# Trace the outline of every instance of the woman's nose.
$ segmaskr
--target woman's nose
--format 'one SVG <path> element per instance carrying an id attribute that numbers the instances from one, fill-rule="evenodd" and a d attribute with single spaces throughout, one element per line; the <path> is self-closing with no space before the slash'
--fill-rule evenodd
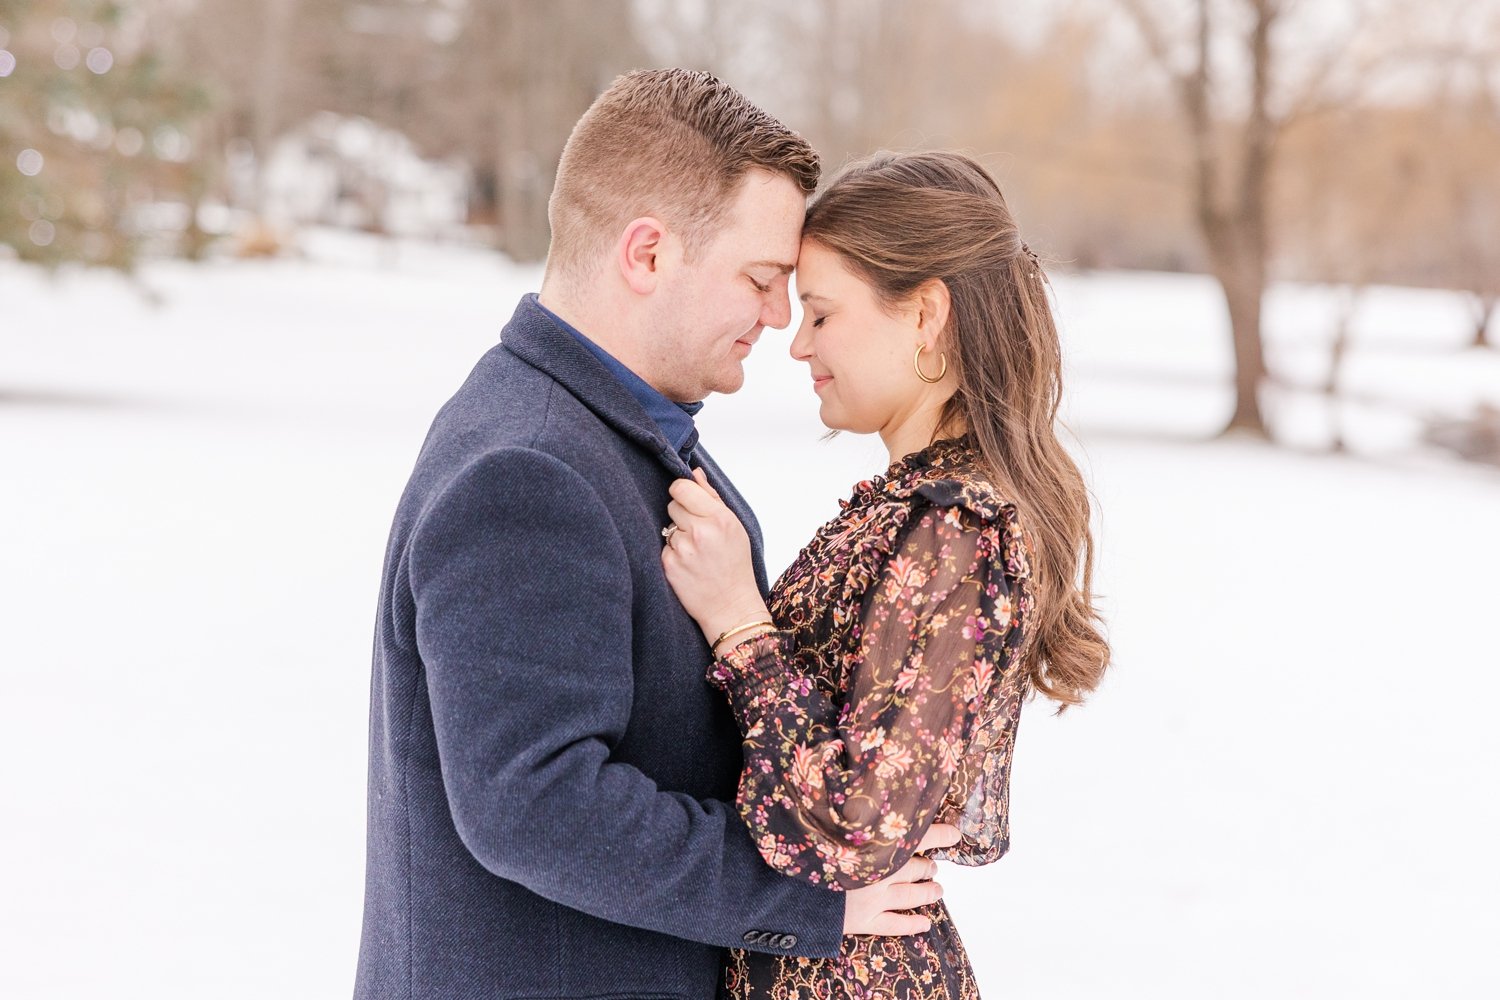
<path id="1" fill-rule="evenodd" d="M 810 325 L 804 316 L 803 322 L 799 326 L 789 345 L 789 353 L 794 360 L 805 361 L 811 356 L 811 348 L 812 338 L 810 334 Z"/>

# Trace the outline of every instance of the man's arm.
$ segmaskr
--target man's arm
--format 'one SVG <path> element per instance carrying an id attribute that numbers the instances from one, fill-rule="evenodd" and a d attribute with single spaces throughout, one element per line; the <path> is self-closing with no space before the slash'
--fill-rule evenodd
<path id="1" fill-rule="evenodd" d="M 844 918 L 844 896 L 780 876 L 764 864 L 731 804 L 659 790 L 651 779 L 631 766 L 610 761 L 610 748 L 625 733 L 633 698 L 631 580 L 625 550 L 602 503 L 579 474 L 552 456 L 520 448 L 490 454 L 470 465 L 423 511 L 409 543 L 409 575 L 416 606 L 417 645 L 427 676 L 443 779 L 455 825 L 466 847 L 485 868 L 558 903 L 601 918 L 710 944 L 813 956 L 837 955 Z"/>

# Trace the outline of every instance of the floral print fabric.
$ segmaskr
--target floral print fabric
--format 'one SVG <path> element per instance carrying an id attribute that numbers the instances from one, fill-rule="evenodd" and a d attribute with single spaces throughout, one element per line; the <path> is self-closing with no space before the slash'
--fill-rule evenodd
<path id="1" fill-rule="evenodd" d="M 768 864 L 789 875 L 839 891 L 879 881 L 904 865 L 933 821 L 953 822 L 963 833 L 960 845 L 931 855 L 971 866 L 997 860 L 1008 847 L 1008 777 L 1020 705 L 1028 691 L 1024 662 L 1032 602 L 1026 544 L 1015 510 L 981 474 L 967 439 L 942 441 L 894 464 L 885 475 L 859 484 L 837 516 L 821 528 L 773 588 L 770 609 L 778 629 L 736 645 L 713 663 L 709 680 L 727 692 L 744 736 L 745 763 L 738 794 L 738 807 Z M 724 992 L 735 998 L 977 998 L 964 950 L 941 903 L 923 909 L 935 922 L 927 935 L 899 938 L 847 937 L 841 957 L 822 961 L 734 950 L 725 969 Z"/>

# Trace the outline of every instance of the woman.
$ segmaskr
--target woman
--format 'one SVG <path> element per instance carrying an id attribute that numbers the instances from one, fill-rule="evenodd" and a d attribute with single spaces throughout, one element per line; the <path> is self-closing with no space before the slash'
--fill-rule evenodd
<path id="1" fill-rule="evenodd" d="M 1065 706 L 1077 703 L 1098 684 L 1109 655 L 1089 592 L 1092 553 L 1087 490 L 1053 430 L 1060 392 L 1060 351 L 1043 275 L 991 177 L 964 155 L 939 152 L 877 156 L 843 174 L 807 211 L 797 282 L 805 313 L 790 352 L 809 367 L 828 427 L 881 436 L 893 460 L 885 475 L 861 483 L 776 583 L 767 608 L 754 582 L 745 532 L 701 476 L 674 484 L 663 568 L 714 649 L 710 680 L 727 694 L 744 734 L 745 763 L 737 803 L 767 862 L 786 874 L 841 891 L 877 881 L 904 865 L 935 820 L 958 825 L 962 841 L 933 855 L 971 866 L 993 862 L 1008 849 L 1008 775 L 1020 706 L 1036 690 Z M 846 937 L 840 958 L 813 960 L 731 951 L 722 986 L 734 998 L 977 998 L 970 962 L 941 901 L 915 912 L 921 932 L 905 937 Z"/>

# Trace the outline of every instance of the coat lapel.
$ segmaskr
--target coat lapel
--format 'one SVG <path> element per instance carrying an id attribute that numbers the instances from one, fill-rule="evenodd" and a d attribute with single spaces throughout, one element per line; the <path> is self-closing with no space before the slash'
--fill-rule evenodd
<path id="1" fill-rule="evenodd" d="M 517 357 L 554 379 L 614 430 L 646 451 L 676 477 L 691 477 L 691 470 L 666 439 L 658 425 L 619 380 L 587 349 L 543 311 L 532 296 L 524 296 L 501 336 L 502 345 Z M 753 562 L 758 585 L 763 595 L 769 591 L 763 553 L 763 541 L 760 526 L 747 502 L 700 444 L 693 452 L 716 490 L 744 525 L 751 542 Z M 663 504 L 662 521 L 667 520 Z"/>
<path id="2" fill-rule="evenodd" d="M 501 343 L 510 352 L 555 380 L 613 429 L 674 469 L 683 466 L 655 422 L 636 399 L 596 357 L 543 311 L 531 295 L 523 297 L 511 320 L 502 331 Z"/>
<path id="3" fill-rule="evenodd" d="M 763 597 L 769 596 L 769 585 L 764 561 L 762 532 L 757 519 L 748 503 L 701 445 L 695 451 L 695 456 L 707 475 L 710 482 L 719 493 L 726 504 L 736 515 L 745 527 L 751 543 L 752 559 L 758 585 Z"/>

